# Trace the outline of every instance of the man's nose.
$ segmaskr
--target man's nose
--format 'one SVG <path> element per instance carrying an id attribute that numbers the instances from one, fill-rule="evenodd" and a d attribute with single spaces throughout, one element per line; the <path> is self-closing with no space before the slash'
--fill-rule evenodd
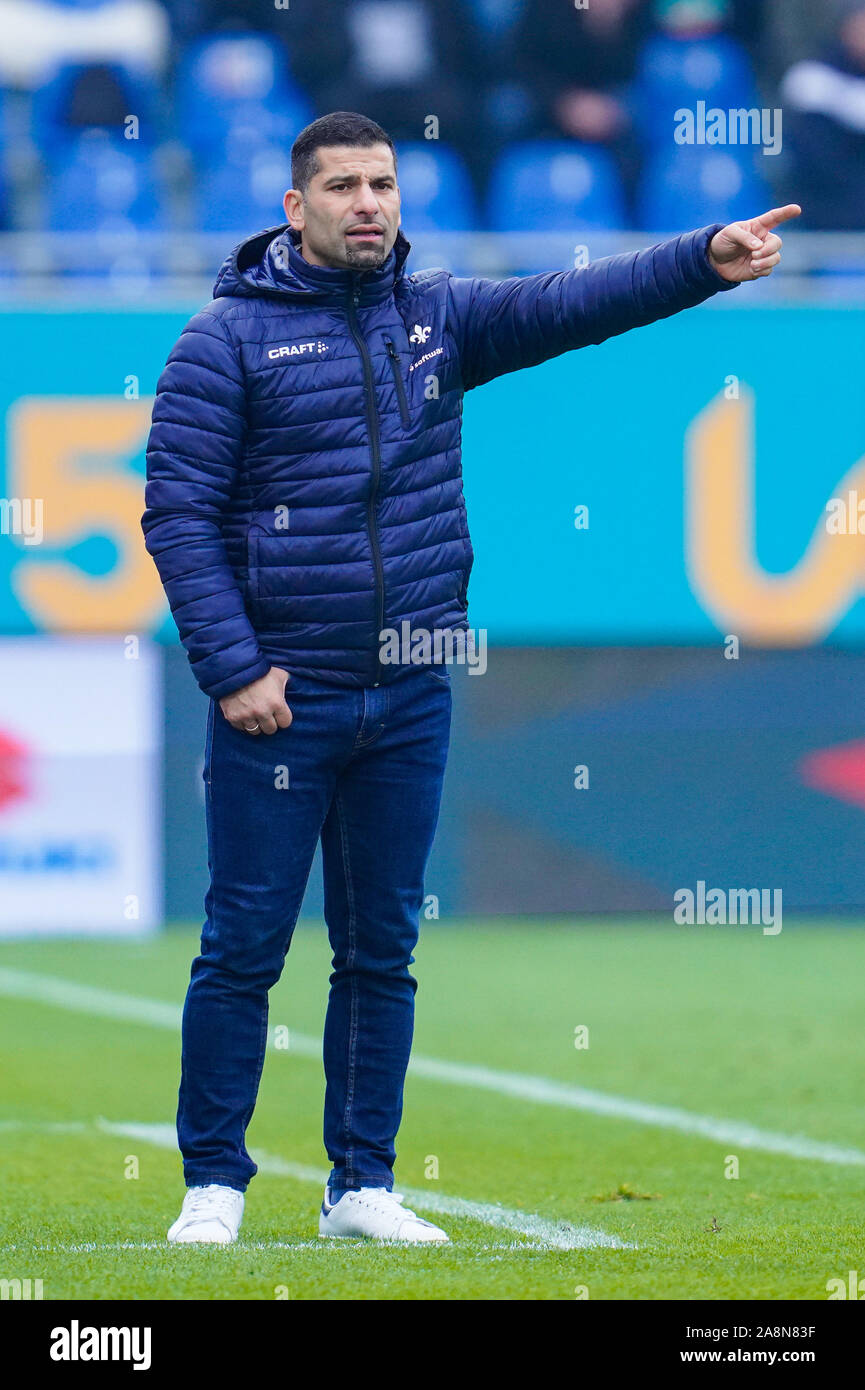
<path id="1" fill-rule="evenodd" d="M 379 208 L 378 200 L 370 185 L 367 183 L 359 186 L 356 198 L 354 204 L 355 213 L 374 214 L 378 212 Z"/>

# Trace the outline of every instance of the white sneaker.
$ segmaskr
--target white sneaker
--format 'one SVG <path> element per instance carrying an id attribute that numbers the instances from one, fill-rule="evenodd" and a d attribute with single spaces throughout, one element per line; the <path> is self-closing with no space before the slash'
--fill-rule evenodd
<path id="1" fill-rule="evenodd" d="M 219 1183 L 189 1188 L 184 1199 L 180 1216 L 167 1232 L 167 1240 L 172 1243 L 205 1243 L 228 1244 L 236 1240 L 243 1213 L 244 1203 L 244 1193 Z"/>
<path id="2" fill-rule="evenodd" d="M 347 1191 L 335 1204 L 330 1202 L 330 1187 L 325 1190 L 319 1221 L 319 1236 L 324 1237 L 363 1237 L 405 1243 L 448 1242 L 449 1238 L 444 1231 L 402 1206 L 403 1196 L 383 1188 L 364 1188 Z"/>

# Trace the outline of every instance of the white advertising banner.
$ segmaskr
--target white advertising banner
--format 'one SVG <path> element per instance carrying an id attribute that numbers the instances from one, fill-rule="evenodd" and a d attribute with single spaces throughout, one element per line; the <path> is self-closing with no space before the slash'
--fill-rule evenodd
<path id="1" fill-rule="evenodd" d="M 0 935 L 38 933 L 141 933 L 161 924 L 160 788 L 161 742 L 161 660 L 156 645 L 130 637 L 35 637 L 0 640 Z"/>

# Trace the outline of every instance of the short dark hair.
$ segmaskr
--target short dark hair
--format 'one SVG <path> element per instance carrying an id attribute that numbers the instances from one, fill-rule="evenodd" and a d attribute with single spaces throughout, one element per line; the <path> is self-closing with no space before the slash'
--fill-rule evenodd
<path id="1" fill-rule="evenodd" d="M 380 125 L 371 119 L 358 113 L 345 111 L 336 111 L 320 117 L 305 127 L 297 136 L 291 149 L 292 183 L 294 188 L 304 194 L 310 181 L 319 170 L 317 152 L 321 147 L 356 146 L 367 148 L 380 143 L 390 147 L 396 165 L 396 151 L 392 139 Z"/>

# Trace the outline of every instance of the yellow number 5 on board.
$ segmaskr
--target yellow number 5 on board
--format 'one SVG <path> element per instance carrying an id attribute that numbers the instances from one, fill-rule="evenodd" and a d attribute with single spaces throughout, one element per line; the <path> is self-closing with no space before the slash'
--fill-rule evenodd
<path id="1" fill-rule="evenodd" d="M 22 547 L 22 556 L 12 572 L 12 586 L 20 604 L 39 629 L 67 631 L 149 631 L 162 618 L 164 599 L 155 566 L 145 550 L 139 522 L 143 506 L 143 478 L 128 470 L 128 461 L 144 446 L 153 402 L 145 399 L 22 397 L 9 414 L 7 496 L 42 502 L 44 536 L 41 545 Z M 56 553 L 96 536 L 107 536 L 116 548 L 117 562 L 107 574 L 92 575 Z"/>

